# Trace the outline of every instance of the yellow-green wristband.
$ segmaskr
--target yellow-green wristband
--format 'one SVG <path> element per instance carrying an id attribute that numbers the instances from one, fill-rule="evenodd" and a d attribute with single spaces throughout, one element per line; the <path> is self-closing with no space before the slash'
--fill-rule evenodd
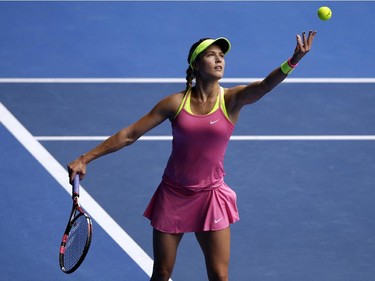
<path id="1" fill-rule="evenodd" d="M 293 65 L 290 61 L 290 59 L 288 59 L 288 60 L 282 63 L 280 67 L 282 72 L 287 75 L 289 75 L 295 68 L 298 64 Z"/>

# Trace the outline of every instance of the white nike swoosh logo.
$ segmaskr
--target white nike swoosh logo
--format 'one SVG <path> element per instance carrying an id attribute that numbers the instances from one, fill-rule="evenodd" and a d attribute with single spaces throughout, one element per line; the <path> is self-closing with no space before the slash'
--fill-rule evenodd
<path id="1" fill-rule="evenodd" d="M 210 121 L 210 125 L 212 125 L 218 122 L 219 121 L 221 120 L 219 118 L 218 120 Z"/>
<path id="2" fill-rule="evenodd" d="M 215 220 L 214 221 L 215 224 L 219 222 L 224 218 L 222 216 L 222 218 Z"/>

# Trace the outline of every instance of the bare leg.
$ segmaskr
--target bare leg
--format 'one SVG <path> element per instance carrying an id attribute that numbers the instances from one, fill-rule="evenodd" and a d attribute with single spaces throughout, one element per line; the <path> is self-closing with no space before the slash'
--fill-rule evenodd
<path id="1" fill-rule="evenodd" d="M 208 277 L 210 281 L 228 281 L 228 271 L 230 256 L 230 229 L 229 227 L 223 230 L 217 231 L 202 232 L 196 233 L 196 237 L 201 247 L 205 257 L 207 271 Z"/>
<path id="2" fill-rule="evenodd" d="M 153 234 L 153 242 L 154 260 L 153 273 L 150 281 L 168 281 L 172 274 L 173 268 L 175 263 L 177 250 L 179 244 L 184 234 L 173 234 L 165 233 L 158 231 L 154 229 Z"/>

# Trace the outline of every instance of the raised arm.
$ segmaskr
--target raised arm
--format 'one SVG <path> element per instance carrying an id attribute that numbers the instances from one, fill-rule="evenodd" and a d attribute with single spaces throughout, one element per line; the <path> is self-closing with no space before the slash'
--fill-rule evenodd
<path id="1" fill-rule="evenodd" d="M 267 77 L 260 81 L 254 82 L 248 85 L 243 85 L 234 87 L 228 90 L 228 109 L 235 116 L 237 115 L 242 106 L 253 103 L 257 101 L 283 81 L 298 63 L 310 50 L 315 36 L 317 32 L 315 31 L 310 31 L 307 36 L 305 32 L 302 33 L 302 37 L 298 34 L 296 38 L 297 43 L 293 55 L 289 60 L 283 64 L 283 67 L 278 67 L 271 72 Z"/>
<path id="2" fill-rule="evenodd" d="M 130 126 L 122 129 L 110 137 L 93 149 L 82 155 L 70 163 L 68 166 L 70 181 L 72 181 L 75 175 L 79 174 L 81 180 L 86 175 L 86 165 L 96 159 L 107 154 L 112 153 L 132 144 L 148 131 L 160 124 L 168 118 L 172 118 L 177 110 L 183 94 L 179 93 L 167 97 L 160 101 L 152 110 Z"/>

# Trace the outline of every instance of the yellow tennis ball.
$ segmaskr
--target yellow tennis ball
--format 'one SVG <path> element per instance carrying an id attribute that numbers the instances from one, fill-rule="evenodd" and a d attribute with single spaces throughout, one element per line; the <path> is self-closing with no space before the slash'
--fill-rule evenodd
<path id="1" fill-rule="evenodd" d="M 319 8 L 317 13 L 318 13 L 319 18 L 322 20 L 329 20 L 331 18 L 332 14 L 332 12 L 330 8 L 326 6 L 323 6 Z"/>

